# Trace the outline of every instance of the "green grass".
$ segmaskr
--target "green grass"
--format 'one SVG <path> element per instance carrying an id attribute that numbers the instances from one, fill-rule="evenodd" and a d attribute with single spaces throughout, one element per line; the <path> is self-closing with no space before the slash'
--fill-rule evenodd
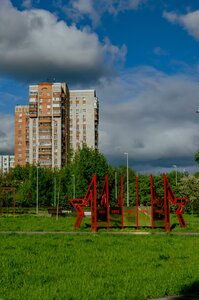
<path id="1" fill-rule="evenodd" d="M 182 228 L 180 227 L 178 219 L 175 214 L 171 214 L 171 225 L 176 225 L 176 227 L 172 229 L 172 232 L 199 232 L 199 215 L 185 214 L 183 215 L 186 223 L 186 227 L 184 228 Z"/>
<path id="2" fill-rule="evenodd" d="M 73 231 L 74 227 L 73 226 L 75 221 L 75 217 L 69 215 L 66 217 L 59 217 L 58 220 L 54 217 L 41 216 L 39 217 L 35 215 L 27 215 L 6 215 L 0 216 L 0 231 L 60 231 Z M 180 227 L 178 221 L 177 217 L 175 215 L 171 215 L 171 224 L 175 225 L 171 232 L 199 232 L 199 216 L 195 215 L 191 215 L 185 214 L 184 217 L 188 227 L 182 228 Z M 90 224 L 89 218 L 84 218 L 81 226 L 80 231 L 90 231 L 89 226 L 85 226 Z M 136 231 L 135 228 L 126 227 L 123 231 Z M 138 229 L 142 231 L 147 231 L 151 232 L 151 228 L 143 228 Z M 120 227 L 110 230 L 112 231 L 121 231 Z M 154 232 L 163 231 L 163 229 L 157 228 Z M 102 230 L 106 232 L 106 229 Z"/>
<path id="3" fill-rule="evenodd" d="M 66 217 L 59 217 L 58 220 L 54 217 L 40 217 L 29 215 L 5 215 L 1 217 L 0 218 L 0 231 L 7 231 L 5 230 L 12 231 L 69 231 L 73 230 L 73 226 L 75 219 L 75 218 L 70 216 L 65 218 Z"/>
<path id="4" fill-rule="evenodd" d="M 109 235 L 102 232 L 98 234 L 78 235 L 21 235 L 0 235 L 0 299 L 7 300 L 40 299 L 44 300 L 59 299 L 93 299 L 112 299 L 116 300 L 131 299 L 142 299 L 153 298 L 168 295 L 180 294 L 183 290 L 199 280 L 199 251 L 199 238 L 191 236 L 151 235 L 144 236 L 126 235 Z"/>

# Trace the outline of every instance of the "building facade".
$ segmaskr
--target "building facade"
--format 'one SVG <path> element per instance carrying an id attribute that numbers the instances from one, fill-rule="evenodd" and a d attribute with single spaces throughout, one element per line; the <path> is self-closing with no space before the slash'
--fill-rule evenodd
<path id="1" fill-rule="evenodd" d="M 24 165 L 27 163 L 34 164 L 38 164 L 43 167 L 61 168 L 66 163 L 68 154 L 70 149 L 75 151 L 85 143 L 88 147 L 98 148 L 98 138 L 99 108 L 98 101 L 95 90 L 77 90 L 69 91 L 66 83 L 51 83 L 46 82 L 36 85 L 29 85 L 29 106 L 17 106 L 15 109 L 15 165 Z"/>
<path id="2" fill-rule="evenodd" d="M 23 106 L 17 105 L 15 108 L 15 157 L 16 157 L 15 161 L 15 165 L 23 165 L 21 166 L 27 165 L 25 164 L 29 162 L 29 126 L 29 108 L 28 104 Z"/>
<path id="3" fill-rule="evenodd" d="M 99 114 L 99 106 L 98 99 L 96 96 L 96 90 L 70 90 L 70 99 L 69 126 L 70 131 L 69 132 L 69 143 L 71 149 L 76 150 L 84 144 L 89 147 L 98 149 L 98 136 Z"/>
<path id="4" fill-rule="evenodd" d="M 0 172 L 3 174 L 7 173 L 11 170 L 10 169 L 14 167 L 15 163 L 15 156 L 13 155 L 0 155 Z"/>

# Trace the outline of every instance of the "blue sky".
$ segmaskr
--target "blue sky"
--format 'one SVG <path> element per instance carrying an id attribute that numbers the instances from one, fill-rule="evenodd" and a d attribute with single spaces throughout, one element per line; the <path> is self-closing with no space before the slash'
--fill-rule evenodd
<path id="1" fill-rule="evenodd" d="M 54 79 L 58 81 L 66 81 L 71 89 L 76 88 L 95 88 L 100 100 L 100 149 L 113 164 L 125 164 L 125 157 L 124 152 L 128 152 L 130 165 L 138 171 L 156 172 L 169 171 L 175 163 L 180 170 L 186 169 L 192 172 L 199 170 L 193 159 L 194 152 L 199 148 L 199 115 L 195 113 L 199 106 L 199 2 L 194 0 L 163 0 L 98 0 L 75 0 L 71 1 L 59 0 L 0 0 L 0 116 L 1 120 L 0 131 L 0 154 L 13 153 L 14 129 L 14 108 L 16 104 L 28 104 L 28 84 Z"/>

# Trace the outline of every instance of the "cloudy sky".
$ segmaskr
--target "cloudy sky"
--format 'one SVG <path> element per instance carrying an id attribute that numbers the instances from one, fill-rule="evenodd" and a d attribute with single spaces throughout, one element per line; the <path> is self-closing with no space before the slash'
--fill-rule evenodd
<path id="1" fill-rule="evenodd" d="M 179 170 L 199 171 L 199 167 L 194 162 L 194 153 L 199 147 L 199 114 L 195 113 L 199 106 L 199 2 L 194 0 L 68 0 L 0 0 L 0 154 L 13 153 L 14 135 L 14 109 L 16 104 L 28 104 L 28 85 L 34 83 L 47 80 L 66 81 L 70 89 L 79 88 L 95 88 L 100 101 L 100 149 L 113 164 L 125 164 L 127 159 L 123 152 L 129 152 L 129 164 L 138 171 L 159 172 L 171 170 L 175 164 Z"/>

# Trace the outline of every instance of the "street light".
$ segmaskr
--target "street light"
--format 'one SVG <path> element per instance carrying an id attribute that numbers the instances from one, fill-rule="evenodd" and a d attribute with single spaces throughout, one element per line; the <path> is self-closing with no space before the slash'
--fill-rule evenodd
<path id="1" fill-rule="evenodd" d="M 38 204 L 39 206 L 38 199 L 39 193 L 38 180 L 38 168 L 39 168 L 37 165 L 37 177 L 36 190 L 36 214 L 38 214 Z"/>
<path id="2" fill-rule="evenodd" d="M 72 175 L 73 179 L 73 198 L 75 198 L 75 175 L 74 174 Z"/>
<path id="3" fill-rule="evenodd" d="M 128 162 L 128 153 L 127 152 L 123 153 L 127 156 L 127 207 L 129 207 L 129 177 Z"/>
<path id="4" fill-rule="evenodd" d="M 175 177 L 176 181 L 176 187 L 177 185 L 177 165 L 173 165 L 173 166 L 175 170 L 176 176 L 175 175 L 176 179 Z"/>
<path id="5" fill-rule="evenodd" d="M 117 172 L 115 172 L 115 199 L 117 199 Z"/>
<path id="6" fill-rule="evenodd" d="M 54 177 L 54 208 L 56 205 L 56 177 Z"/>

